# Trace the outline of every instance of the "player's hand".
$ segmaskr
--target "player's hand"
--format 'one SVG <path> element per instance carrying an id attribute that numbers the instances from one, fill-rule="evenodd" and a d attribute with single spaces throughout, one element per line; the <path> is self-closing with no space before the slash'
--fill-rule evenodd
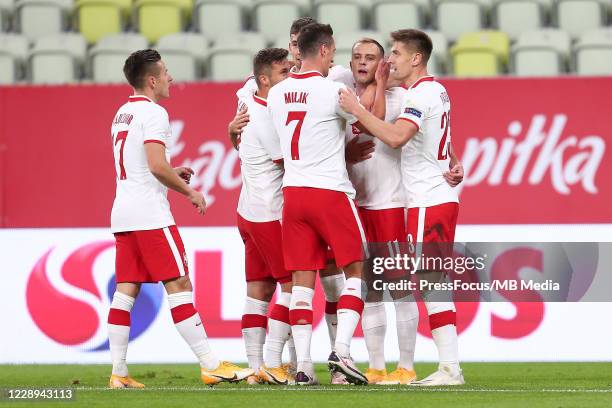
<path id="1" fill-rule="evenodd" d="M 192 190 L 188 197 L 192 204 L 197 210 L 199 214 L 205 214 L 206 210 L 206 202 L 204 196 L 201 192 L 194 190 Z"/>
<path id="2" fill-rule="evenodd" d="M 377 85 L 384 85 L 386 89 L 390 74 L 390 66 L 385 57 L 379 61 L 375 75 L 375 80 Z"/>
<path id="3" fill-rule="evenodd" d="M 444 178 L 451 187 L 455 187 L 462 182 L 464 175 L 464 171 L 461 163 L 456 163 L 454 166 L 450 167 L 449 171 L 443 173 Z"/>
<path id="4" fill-rule="evenodd" d="M 235 116 L 228 126 L 228 131 L 230 135 L 230 139 L 235 149 L 238 149 L 239 139 L 244 127 L 249 123 L 250 118 L 246 106 L 235 115 Z"/>
<path id="5" fill-rule="evenodd" d="M 375 144 L 371 139 L 360 143 L 358 137 L 354 137 L 346 144 L 345 155 L 347 162 L 353 163 L 357 163 L 371 158 L 373 153 L 375 149 Z"/>
<path id="6" fill-rule="evenodd" d="M 178 176 L 182 179 L 188 184 L 190 183 L 191 176 L 194 174 L 194 170 L 190 168 L 186 167 L 176 167 L 178 168 L 174 168 L 174 169 Z"/>
<path id="7" fill-rule="evenodd" d="M 357 113 L 362 107 L 356 95 L 353 91 L 346 88 L 342 88 L 344 89 L 339 90 L 339 103 L 342 109 L 346 112 L 351 114 L 356 115 Z"/>

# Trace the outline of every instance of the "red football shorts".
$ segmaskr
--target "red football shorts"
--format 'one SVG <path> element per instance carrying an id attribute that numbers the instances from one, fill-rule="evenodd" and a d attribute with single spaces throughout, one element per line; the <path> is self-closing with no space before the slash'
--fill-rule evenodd
<path id="1" fill-rule="evenodd" d="M 188 265 L 184 246 L 177 227 L 175 225 L 159 229 L 114 233 L 116 243 L 116 282 L 134 282 L 139 283 L 164 281 L 188 275 Z"/>
<path id="2" fill-rule="evenodd" d="M 364 250 L 366 242 L 365 233 L 354 201 L 343 192 L 309 187 L 285 187 L 283 190 L 284 200 L 282 229 L 283 233 L 283 250 L 286 269 L 291 271 L 300 270 L 319 270 L 325 268 L 327 261 L 327 250 L 328 245 L 333 252 L 338 267 L 345 266 L 357 261 L 365 260 Z"/>
<path id="3" fill-rule="evenodd" d="M 400 244 L 405 241 L 405 208 L 397 208 L 374 210 L 365 209 L 360 207 L 359 210 L 364 226 L 370 249 L 370 255 L 374 257 L 393 257 L 400 252 Z M 406 274 L 403 270 L 386 269 L 384 275 L 385 279 L 388 280 L 404 278 Z"/>
<path id="4" fill-rule="evenodd" d="M 393 242 L 396 241 L 401 242 L 405 240 L 405 208 L 397 208 L 374 210 L 367 209 L 360 207 L 359 212 L 365 231 L 368 242 L 377 243 Z"/>
<path id="5" fill-rule="evenodd" d="M 245 246 L 246 281 L 277 281 L 281 283 L 290 282 L 292 278 L 290 272 L 286 269 L 284 265 L 282 243 L 282 233 L 281 224 L 278 220 L 269 222 L 252 222 L 245 219 L 238 214 L 237 217 L 239 231 Z"/>
<path id="6" fill-rule="evenodd" d="M 417 207 L 408 209 L 406 236 L 408 243 L 423 243 L 422 250 L 426 256 L 440 256 L 444 257 L 452 255 L 452 246 L 454 239 L 459 207 L 458 203 L 454 202 L 450 202 L 428 207 Z"/>

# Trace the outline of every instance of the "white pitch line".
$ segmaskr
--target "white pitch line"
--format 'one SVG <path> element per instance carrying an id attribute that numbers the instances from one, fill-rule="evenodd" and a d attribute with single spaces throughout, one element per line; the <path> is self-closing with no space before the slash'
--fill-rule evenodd
<path id="1" fill-rule="evenodd" d="M 279 391 L 286 392 L 327 392 L 331 391 L 336 392 L 436 392 L 459 393 L 612 393 L 612 389 L 541 389 L 537 390 L 527 389 L 459 389 L 419 387 L 413 386 L 408 386 L 404 388 L 358 387 L 346 386 L 348 387 L 290 387 L 266 388 L 254 386 L 255 387 L 227 388 L 223 387 L 219 388 L 211 387 L 154 387 L 142 389 L 136 389 L 114 390 L 104 387 L 74 387 L 70 389 L 81 391 L 137 392 L 158 391 L 176 391 L 199 392 L 275 392 Z"/>

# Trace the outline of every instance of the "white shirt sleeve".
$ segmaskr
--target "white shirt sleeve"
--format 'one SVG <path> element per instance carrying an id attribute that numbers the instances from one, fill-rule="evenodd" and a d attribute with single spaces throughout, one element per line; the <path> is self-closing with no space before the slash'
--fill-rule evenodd
<path id="1" fill-rule="evenodd" d="M 170 134 L 170 127 L 168 114 L 165 109 L 164 109 L 158 105 L 154 107 L 156 108 L 151 110 L 151 115 L 143 123 L 143 137 L 144 143 L 157 142 L 167 146 Z"/>
<path id="2" fill-rule="evenodd" d="M 341 107 L 339 103 L 339 90 L 348 88 L 344 85 L 339 83 L 335 83 L 338 85 L 334 95 L 334 107 L 335 113 L 346 120 L 349 125 L 351 125 L 357 122 L 357 118 L 353 115 L 344 111 Z"/>
<path id="3" fill-rule="evenodd" d="M 340 65 L 335 65 L 330 68 L 327 78 L 333 81 L 339 82 L 350 88 L 354 88 L 354 78 L 351 70 Z"/>
<path id="4" fill-rule="evenodd" d="M 417 90 L 409 90 L 406 94 L 397 120 L 406 120 L 414 124 L 420 129 L 429 112 L 430 107 L 425 95 Z"/>
<path id="5" fill-rule="evenodd" d="M 261 128 L 266 130 L 266 133 L 259 138 L 260 142 L 264 149 L 273 161 L 277 161 L 282 159 L 283 157 L 280 144 L 280 139 L 277 133 L 272 120 L 270 116 L 265 120 L 265 124 Z"/>

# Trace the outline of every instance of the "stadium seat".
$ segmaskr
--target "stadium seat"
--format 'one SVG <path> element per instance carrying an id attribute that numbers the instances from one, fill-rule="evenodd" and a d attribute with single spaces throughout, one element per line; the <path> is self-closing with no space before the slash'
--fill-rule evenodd
<path id="1" fill-rule="evenodd" d="M 25 60 L 27 56 L 28 48 L 28 42 L 27 38 L 21 35 L 9 33 L 0 34 L 0 84 L 12 84 L 23 77 L 23 68 Z"/>
<path id="2" fill-rule="evenodd" d="M 211 51 L 208 66 L 209 77 L 216 81 L 229 81 L 242 80 L 248 76 L 252 70 L 252 60 L 255 53 L 264 48 L 266 44 L 264 39 L 261 35 L 254 33 L 240 33 L 221 37 L 216 41 Z"/>
<path id="3" fill-rule="evenodd" d="M 451 41 L 457 40 L 460 35 L 466 32 L 478 31 L 485 26 L 485 19 L 489 3 L 485 0 L 437 0 L 437 4 L 435 16 L 436 27 L 440 31 Z"/>
<path id="4" fill-rule="evenodd" d="M 195 8 L 195 20 L 198 31 L 210 38 L 214 38 L 242 31 L 245 26 L 245 17 L 248 9 L 251 5 L 250 0 L 197 0 Z"/>
<path id="5" fill-rule="evenodd" d="M 131 0 L 76 0 L 76 12 L 78 29 L 83 35 L 89 44 L 95 43 L 103 37 L 121 32 L 127 21 L 131 8 Z"/>
<path id="6" fill-rule="evenodd" d="M 521 34 L 512 50 L 513 62 L 513 67 L 512 71 L 519 76 L 552 76 L 560 74 L 566 71 L 568 66 L 570 51 L 570 39 L 568 34 L 562 30 L 550 29 L 540 29 L 542 30 L 530 31 Z"/>
<path id="7" fill-rule="evenodd" d="M 149 42 L 156 42 L 163 36 L 181 31 L 185 24 L 186 17 L 181 4 L 174 0 L 137 0 L 136 5 L 139 32 L 146 37 Z"/>
<path id="8" fill-rule="evenodd" d="M 384 32 L 389 32 L 407 27 L 416 28 L 421 28 L 425 26 L 425 16 L 429 11 L 429 4 L 427 1 L 413 0 L 406 1 L 390 0 L 374 0 L 372 12 L 372 28 Z"/>
<path id="9" fill-rule="evenodd" d="M 523 32 L 540 28 L 545 20 L 545 10 L 543 5 L 537 1 L 529 0 L 497 0 L 493 12 L 494 25 L 501 31 L 506 32 L 512 40 L 517 39 L 519 35 Z"/>
<path id="10" fill-rule="evenodd" d="M 64 33 L 64 34 L 42 37 L 35 42 L 34 46 L 30 52 L 30 76 L 33 83 L 42 84 L 58 84 L 74 82 L 80 78 L 86 54 L 87 45 L 83 36 L 77 33 Z"/>
<path id="11" fill-rule="evenodd" d="M 16 5 L 17 23 L 18 31 L 27 37 L 32 41 L 42 36 L 59 33 L 68 27 L 68 14 L 72 7 L 72 0 L 17 0 Z"/>
<path id="12" fill-rule="evenodd" d="M 334 59 L 334 64 L 348 67 L 352 57 L 352 47 L 356 41 L 362 38 L 371 38 L 379 42 L 384 48 L 386 44 L 385 36 L 379 32 L 371 31 L 357 31 L 359 32 L 346 33 L 342 33 L 334 36 L 335 39 L 336 51 Z"/>
<path id="13" fill-rule="evenodd" d="M 188 81 L 192 81 L 202 76 L 204 63 L 209 52 L 209 42 L 207 38 L 200 34 L 194 33 L 177 33 L 163 36 L 157 44 L 156 48 L 160 53 L 171 75 L 177 82 Z"/>
<path id="14" fill-rule="evenodd" d="M 509 40 L 507 34 L 497 31 L 480 31 L 482 32 L 469 33 L 463 34 L 451 50 L 453 58 L 454 73 L 458 76 L 494 76 L 501 72 L 509 57 Z"/>
<path id="15" fill-rule="evenodd" d="M 575 47 L 576 63 L 576 70 L 579 75 L 612 75 L 612 28 L 606 28 L 588 31 L 582 36 Z"/>
<path id="16" fill-rule="evenodd" d="M 432 31 L 426 30 L 425 32 L 429 35 L 432 41 L 433 45 L 432 55 L 428 64 L 428 70 L 430 74 L 439 75 L 448 71 L 448 42 L 445 36 L 440 31 Z"/>
<path id="17" fill-rule="evenodd" d="M 148 45 L 146 38 L 139 34 L 129 33 L 111 35 L 104 37 L 91 49 L 89 54 L 93 80 L 100 83 L 109 83 L 124 82 L 125 78 L 122 71 L 123 66 L 127 57 L 133 52 L 137 50 L 146 48 Z"/>
<path id="18" fill-rule="evenodd" d="M 281 35 L 288 33 L 290 22 L 302 15 L 306 15 L 310 14 L 310 0 L 255 0 L 253 11 L 253 27 L 259 32 L 265 36 L 267 40 L 272 41 Z"/>
<path id="19" fill-rule="evenodd" d="M 11 21 L 11 17 L 13 13 L 14 9 L 14 0 L 0 0 L 0 32 L 9 30 Z"/>
<path id="20" fill-rule="evenodd" d="M 314 0 L 314 4 L 316 17 L 319 22 L 331 25 L 335 34 L 358 31 L 365 27 L 365 13 L 370 4 L 369 0 Z"/>
<path id="21" fill-rule="evenodd" d="M 585 31 L 597 28 L 605 24 L 608 18 L 606 18 L 608 2 L 596 0 L 558 0 L 556 10 L 556 22 L 558 27 L 568 32 L 572 38 L 579 38 Z"/>

